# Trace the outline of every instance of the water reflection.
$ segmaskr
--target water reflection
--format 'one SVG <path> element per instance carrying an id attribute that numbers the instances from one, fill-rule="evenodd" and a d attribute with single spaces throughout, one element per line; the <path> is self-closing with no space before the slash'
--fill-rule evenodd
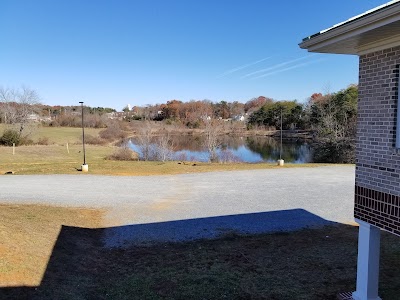
<path id="1" fill-rule="evenodd" d="M 280 157 L 280 141 L 281 140 L 267 137 L 247 137 L 247 147 L 254 153 L 259 153 L 263 161 L 267 161 L 269 162 L 278 160 Z M 312 153 L 310 145 L 303 141 L 284 141 L 282 147 L 282 158 L 285 162 L 296 163 L 306 163 L 312 161 Z"/>
<path id="2" fill-rule="evenodd" d="M 280 149 L 280 140 L 275 138 L 259 136 L 246 137 L 230 136 L 226 135 L 220 137 L 220 145 L 217 152 L 220 160 L 225 161 L 238 161 L 251 163 L 262 162 L 274 162 L 279 159 Z M 173 160 L 209 161 L 209 154 L 204 144 L 205 138 L 202 136 L 171 136 L 172 141 L 173 155 Z M 311 146 L 304 141 L 284 141 L 282 147 L 282 158 L 288 163 L 305 163 L 312 162 L 312 153 Z M 127 144 L 140 155 L 141 153 L 138 140 L 133 137 Z M 159 137 L 153 137 L 152 146 L 156 147 Z"/>

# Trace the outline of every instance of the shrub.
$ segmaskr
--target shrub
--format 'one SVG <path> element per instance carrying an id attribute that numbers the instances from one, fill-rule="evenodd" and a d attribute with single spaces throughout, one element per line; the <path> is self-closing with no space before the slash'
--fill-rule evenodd
<path id="1" fill-rule="evenodd" d="M 181 153 L 180 153 L 176 156 L 176 160 L 183 161 L 187 161 L 188 159 L 187 154 L 183 152 Z"/>
<path id="2" fill-rule="evenodd" d="M 353 140 L 347 139 L 335 141 L 320 141 L 313 146 L 314 153 L 313 158 L 314 162 L 321 163 L 355 163 L 355 144 Z"/>
<path id="3" fill-rule="evenodd" d="M 120 125 L 116 122 L 111 122 L 113 123 L 109 123 L 107 128 L 101 131 L 100 130 L 99 136 L 103 139 L 110 141 L 116 140 L 119 139 L 123 139 L 127 137 L 127 134 L 122 130 Z"/>
<path id="4" fill-rule="evenodd" d="M 200 122 L 199 120 L 195 120 L 197 121 L 190 122 L 190 121 L 186 123 L 186 126 L 189 128 L 193 129 L 200 128 L 201 123 Z"/>
<path id="5" fill-rule="evenodd" d="M 222 150 L 219 155 L 219 162 L 222 163 L 236 163 L 241 162 L 241 159 L 237 156 L 230 150 Z"/>
<path id="6" fill-rule="evenodd" d="M 31 139 L 27 137 L 22 137 L 20 140 L 19 146 L 20 145 L 34 145 L 34 141 Z"/>
<path id="7" fill-rule="evenodd" d="M 91 135 L 85 135 L 85 142 L 86 144 L 97 145 L 104 145 L 108 142 L 107 141 L 99 137 L 95 137 Z"/>
<path id="8" fill-rule="evenodd" d="M 39 139 L 37 144 L 40 145 L 49 145 L 49 138 L 47 137 L 43 137 L 39 138 Z"/>
<path id="9" fill-rule="evenodd" d="M 11 146 L 12 146 L 14 142 L 17 147 L 21 142 L 21 138 L 18 131 L 11 129 L 6 129 L 3 134 L 0 138 L 0 145 Z"/>
<path id="10" fill-rule="evenodd" d="M 125 161 L 131 161 L 138 160 L 138 154 L 130 149 L 123 147 L 125 148 L 120 148 L 113 153 L 114 154 L 109 155 L 106 159 L 110 160 Z"/>
<path id="11" fill-rule="evenodd" d="M 80 127 L 82 126 L 81 119 L 78 115 L 62 114 L 63 115 L 58 115 L 56 121 L 60 126 L 67 127 Z"/>
<path id="12" fill-rule="evenodd" d="M 53 127 L 59 127 L 60 125 L 58 121 L 56 120 L 51 121 L 48 125 L 48 126 Z"/>

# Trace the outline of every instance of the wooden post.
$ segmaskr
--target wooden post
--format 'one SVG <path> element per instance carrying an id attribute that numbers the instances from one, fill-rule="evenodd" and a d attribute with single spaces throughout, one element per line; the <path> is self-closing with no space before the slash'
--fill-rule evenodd
<path id="1" fill-rule="evenodd" d="M 69 150 L 69 146 L 67 141 L 66 146 L 68 154 L 70 153 Z"/>
<path id="2" fill-rule="evenodd" d="M 15 155 L 15 143 L 13 143 L 13 155 Z"/>

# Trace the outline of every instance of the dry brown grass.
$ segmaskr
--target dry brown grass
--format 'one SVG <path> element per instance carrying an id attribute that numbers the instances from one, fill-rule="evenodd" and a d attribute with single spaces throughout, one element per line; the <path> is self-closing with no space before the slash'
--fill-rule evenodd
<path id="1" fill-rule="evenodd" d="M 91 135 L 85 135 L 85 144 L 94 145 L 105 145 L 109 143 L 105 140 L 99 137 L 95 137 Z"/>
<path id="2" fill-rule="evenodd" d="M 71 144 L 78 143 L 82 142 L 82 129 L 75 127 L 48 127 L 42 126 L 38 124 L 33 124 L 30 128 L 30 133 L 29 137 L 34 143 L 38 143 L 39 139 L 47 138 L 49 144 L 53 144 L 64 145 L 67 143 Z M 85 128 L 85 134 L 91 135 L 97 137 L 102 129 L 100 128 Z M 0 124 L 0 134 L 8 127 L 4 124 Z"/>
<path id="3" fill-rule="evenodd" d="M 21 286 L 39 286 L 43 276 L 55 242 L 60 231 L 61 225 L 66 225 L 82 227 L 96 228 L 101 226 L 102 210 L 68 208 L 33 205 L 0 205 L 0 287 Z"/>
<path id="4" fill-rule="evenodd" d="M 33 132 L 32 138 L 34 142 L 49 145 L 36 145 L 16 147 L 15 155 L 12 154 L 12 148 L 0 146 L 0 175 L 10 171 L 16 174 L 76 174 L 83 161 L 81 138 L 81 128 L 61 127 L 43 127 L 39 126 Z M 118 175 L 141 176 L 207 172 L 220 171 L 249 170 L 272 168 L 277 168 L 276 164 L 264 163 L 253 164 L 241 163 L 229 163 L 223 164 L 215 163 L 181 162 L 170 161 L 166 162 L 146 161 L 119 161 L 105 160 L 120 148 L 110 145 L 101 145 L 104 141 L 98 134 L 103 129 L 86 128 L 85 133 L 94 145 L 86 145 L 86 160 L 89 166 L 89 174 L 108 175 Z M 286 164 L 284 168 L 299 167 L 310 167 L 321 166 L 325 164 Z M 121 132 L 125 134 L 125 128 L 112 127 L 105 133 Z M 0 124 L 0 132 L 5 128 L 4 124 Z M 153 125 L 162 129 L 160 124 Z"/>
<path id="5" fill-rule="evenodd" d="M 108 160 L 123 161 L 138 161 L 139 159 L 139 158 L 138 154 L 131 150 L 131 149 L 123 147 L 123 148 L 118 149 L 108 156 L 107 157 Z"/>
<path id="6" fill-rule="evenodd" d="M 124 175 L 137 176 L 160 175 L 191 173 L 222 171 L 251 170 L 271 168 L 278 168 L 276 164 L 264 163 L 255 164 L 239 163 L 228 163 L 224 164 L 216 163 L 183 162 L 169 161 L 165 162 L 149 161 L 116 161 L 106 160 L 104 159 L 120 148 L 113 146 L 108 146 L 86 145 L 86 160 L 89 166 L 89 174 L 108 175 Z M 0 174 L 4 174 L 5 172 L 12 171 L 16 174 L 76 174 L 83 162 L 82 145 L 73 144 L 68 146 L 69 154 L 66 146 L 54 145 L 43 146 L 39 145 L 29 146 L 22 146 L 16 147 L 15 155 L 12 154 L 12 147 L 0 147 Z M 301 167 L 313 167 L 322 166 L 325 164 L 286 164 L 284 168 Z"/>
<path id="7" fill-rule="evenodd" d="M 342 225 L 283 233 L 242 236 L 233 233 L 219 239 L 139 247 L 129 247 L 125 249 L 106 249 L 101 244 L 102 229 L 89 230 L 75 227 L 97 228 L 101 225 L 103 211 L 28 205 L 24 206 L 0 205 L 0 299 L 179 299 L 275 299 L 334 300 L 338 292 L 354 290 L 355 284 L 357 245 L 357 227 Z M 381 274 L 382 281 L 380 295 L 386 299 L 397 299 L 400 283 L 399 279 L 400 259 L 400 240 L 394 236 L 383 232 L 382 241 Z M 60 225 L 69 225 L 74 227 L 64 227 L 60 235 Z M 34 288 L 20 288 L 27 285 Z"/>

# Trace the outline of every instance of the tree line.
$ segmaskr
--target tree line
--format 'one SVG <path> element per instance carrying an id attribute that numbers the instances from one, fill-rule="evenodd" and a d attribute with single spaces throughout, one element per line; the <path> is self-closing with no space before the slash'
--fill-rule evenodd
<path id="1" fill-rule="evenodd" d="M 262 96 L 251 99 L 245 103 L 242 103 L 238 101 L 228 102 L 223 100 L 215 103 L 209 100 L 193 100 L 188 102 L 184 102 L 179 100 L 171 100 L 166 102 L 166 103 L 142 106 L 135 106 L 130 110 L 127 106 L 122 109 L 129 116 L 128 119 L 143 120 L 152 120 L 161 121 L 166 120 L 184 125 L 190 128 L 197 128 L 203 125 L 205 126 L 204 120 L 211 119 L 221 119 L 225 120 L 234 119 L 239 119 L 252 113 L 267 102 L 273 100 Z"/>
<path id="2" fill-rule="evenodd" d="M 315 93 L 311 95 L 306 103 L 300 103 L 295 100 L 289 100 L 277 101 L 271 98 L 260 96 L 243 103 L 237 101 L 229 102 L 225 101 L 213 102 L 206 100 L 194 100 L 187 102 L 176 100 L 167 101 L 167 103 L 142 106 L 135 106 L 131 109 L 124 107 L 124 113 L 116 115 L 125 121 L 136 120 L 148 120 L 174 122 L 192 128 L 206 127 L 205 120 L 215 119 L 228 120 L 238 120 L 245 121 L 248 129 L 260 127 L 280 129 L 282 117 L 282 129 L 286 130 L 295 129 L 312 130 L 325 139 L 333 135 L 336 139 L 351 135 L 354 130 L 354 123 L 357 106 L 358 89 L 356 85 L 352 85 L 336 93 Z M 20 124 L 19 130 L 23 131 L 24 127 L 31 118 L 32 114 L 36 114 L 40 120 L 48 120 L 54 126 L 81 126 L 80 116 L 81 112 L 81 106 L 52 106 L 40 104 L 40 99 L 36 91 L 25 87 L 18 89 L 0 88 L 0 123 L 13 124 Z M 85 122 L 87 127 L 105 127 L 108 116 L 117 111 L 113 108 L 95 107 L 84 106 Z"/>
<path id="3" fill-rule="evenodd" d="M 215 125 L 217 120 L 232 121 L 242 121 L 243 127 L 248 130 L 255 128 L 278 129 L 289 130 L 303 129 L 312 132 L 316 142 L 319 146 L 316 155 L 318 161 L 340 161 L 347 162 L 353 160 L 357 107 L 358 89 L 357 85 L 352 85 L 335 93 L 315 93 L 311 95 L 306 103 L 300 103 L 294 100 L 277 101 L 271 98 L 260 96 L 243 103 L 236 101 L 231 102 L 221 101 L 215 103 L 208 100 L 194 100 L 187 102 L 172 100 L 162 104 L 148 105 L 141 107 L 135 105 L 132 109 L 124 108 L 124 113 L 117 113 L 114 108 L 92 107 L 84 107 L 85 127 L 108 127 L 110 115 L 116 114 L 125 121 L 140 120 L 150 120 L 177 124 L 190 128 L 203 128 L 207 133 L 211 123 Z M 81 106 L 51 106 L 41 104 L 39 96 L 36 91 L 25 87 L 14 89 L 0 87 L 0 122 L 13 125 L 17 135 L 21 138 L 29 134 L 28 127 L 33 114 L 40 116 L 40 120 L 46 120 L 46 124 L 53 126 L 81 126 Z M 213 142 L 209 149 L 215 149 L 216 142 Z M 335 156 L 343 157 L 343 153 L 347 153 L 344 159 Z"/>

